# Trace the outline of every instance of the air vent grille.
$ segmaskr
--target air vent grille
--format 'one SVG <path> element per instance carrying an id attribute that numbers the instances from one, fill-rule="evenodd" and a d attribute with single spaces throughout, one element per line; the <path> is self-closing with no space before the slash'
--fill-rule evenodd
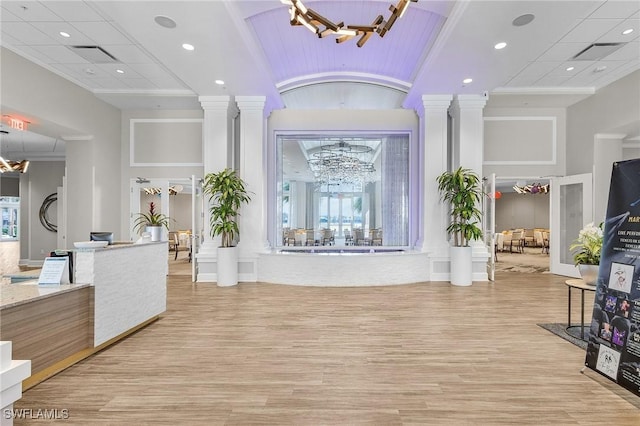
<path id="1" fill-rule="evenodd" d="M 80 56 L 91 63 L 97 64 L 114 63 L 120 62 L 115 57 L 100 46 L 93 46 L 89 45 L 87 46 L 70 46 L 71 51 L 72 50 Z"/>
<path id="2" fill-rule="evenodd" d="M 577 60 L 594 61 L 602 59 L 615 51 L 619 49 L 627 43 L 594 43 L 589 46 L 570 59 L 573 60 Z"/>

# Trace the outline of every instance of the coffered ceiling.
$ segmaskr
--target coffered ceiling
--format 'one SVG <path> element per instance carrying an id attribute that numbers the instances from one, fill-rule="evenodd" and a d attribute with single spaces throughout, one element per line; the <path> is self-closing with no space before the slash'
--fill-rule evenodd
<path id="1" fill-rule="evenodd" d="M 58 1 L 4 0 L 0 3 L 1 45 L 79 85 L 120 109 L 166 109 L 199 108 L 198 96 L 219 95 L 267 95 L 267 108 L 335 108 L 356 109 L 416 107 L 422 94 L 490 94 L 490 102 L 509 104 L 521 102 L 519 96 L 535 94 L 545 98 L 548 106 L 567 106 L 594 93 L 600 88 L 640 68 L 640 4 L 637 0 L 501 1 L 412 1 L 405 14 L 383 38 L 375 35 L 361 48 L 356 46 L 356 39 L 337 44 L 334 37 L 319 38 L 302 26 L 290 26 L 288 6 L 278 0 L 194 1 Z M 387 17 L 393 0 L 350 1 L 308 0 L 303 3 L 334 22 L 344 21 L 348 25 L 369 25 L 379 13 Z M 605 57 L 585 60 L 572 58 L 595 43 L 623 43 Z M 90 50 L 106 61 L 88 58 L 76 46 L 98 46 Z M 516 25 L 527 14 L 534 18 L 527 25 Z M 502 50 L 493 48 L 499 41 L 507 44 Z M 186 42 L 195 48 L 190 51 L 181 47 Z"/>

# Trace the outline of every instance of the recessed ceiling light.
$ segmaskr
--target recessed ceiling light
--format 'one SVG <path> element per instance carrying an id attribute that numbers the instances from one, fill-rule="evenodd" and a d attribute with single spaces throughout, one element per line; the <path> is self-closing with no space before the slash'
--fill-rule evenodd
<path id="1" fill-rule="evenodd" d="M 630 28 L 625 30 L 621 33 L 624 35 L 627 35 L 633 32 L 635 30 L 632 28 Z"/>
<path id="2" fill-rule="evenodd" d="M 116 72 L 120 74 L 124 74 L 124 71 L 120 69 L 116 69 Z"/>
<path id="3" fill-rule="evenodd" d="M 69 38 L 70 36 L 70 34 L 66 32 L 62 31 L 59 32 L 59 33 L 62 37 Z"/>
<path id="4" fill-rule="evenodd" d="M 171 29 L 176 27 L 176 22 L 172 19 L 166 16 L 160 15 L 159 15 L 154 18 L 155 22 L 162 27 Z"/>
<path id="5" fill-rule="evenodd" d="M 94 70 L 90 68 L 86 68 L 85 70 L 84 68 L 84 71 L 86 74 L 93 75 L 95 74 L 95 71 Z"/>
<path id="6" fill-rule="evenodd" d="M 573 66 L 569 66 L 571 67 L 566 68 L 566 71 L 571 71 L 575 69 Z"/>
<path id="7" fill-rule="evenodd" d="M 507 44 L 506 42 L 501 42 L 499 43 L 498 43 L 493 47 L 497 50 L 499 50 L 504 48 L 508 45 Z"/>
<path id="8" fill-rule="evenodd" d="M 215 83 L 218 85 L 223 85 L 226 83 L 222 80 L 218 79 L 219 80 L 215 80 Z"/>
<path id="9" fill-rule="evenodd" d="M 594 69 L 594 72 L 597 73 L 605 71 L 607 68 L 607 66 L 605 65 L 601 66 L 599 66 Z"/>
<path id="10" fill-rule="evenodd" d="M 528 24 L 531 22 L 535 19 L 535 15 L 531 14 L 525 14 L 520 16 L 519 16 L 512 21 L 512 25 L 515 26 L 523 26 Z"/>
<path id="11" fill-rule="evenodd" d="M 186 43 L 185 42 L 182 46 L 185 50 L 192 51 L 195 49 L 193 45 Z"/>
<path id="12" fill-rule="evenodd" d="M 470 78 L 467 78 L 463 80 L 464 85 L 465 84 L 468 84 L 472 82 L 474 80 Z"/>

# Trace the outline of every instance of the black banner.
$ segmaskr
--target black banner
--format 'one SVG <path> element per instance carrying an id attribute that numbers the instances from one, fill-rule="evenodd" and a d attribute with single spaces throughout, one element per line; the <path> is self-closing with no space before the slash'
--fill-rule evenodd
<path id="1" fill-rule="evenodd" d="M 604 238 L 593 312 L 586 355 L 585 365 L 607 377 L 640 396 L 640 159 L 614 163 L 613 168 L 604 231 Z"/>

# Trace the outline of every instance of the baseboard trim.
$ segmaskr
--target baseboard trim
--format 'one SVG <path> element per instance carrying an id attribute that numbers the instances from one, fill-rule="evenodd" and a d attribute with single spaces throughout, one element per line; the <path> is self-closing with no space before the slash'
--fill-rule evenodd
<path id="1" fill-rule="evenodd" d="M 95 347 L 82 350 L 30 376 L 22 382 L 22 386 L 23 392 L 37 385 L 79 362 L 121 340 L 152 323 L 159 319 L 159 316 L 154 316 L 148 320 L 117 336 Z"/>

